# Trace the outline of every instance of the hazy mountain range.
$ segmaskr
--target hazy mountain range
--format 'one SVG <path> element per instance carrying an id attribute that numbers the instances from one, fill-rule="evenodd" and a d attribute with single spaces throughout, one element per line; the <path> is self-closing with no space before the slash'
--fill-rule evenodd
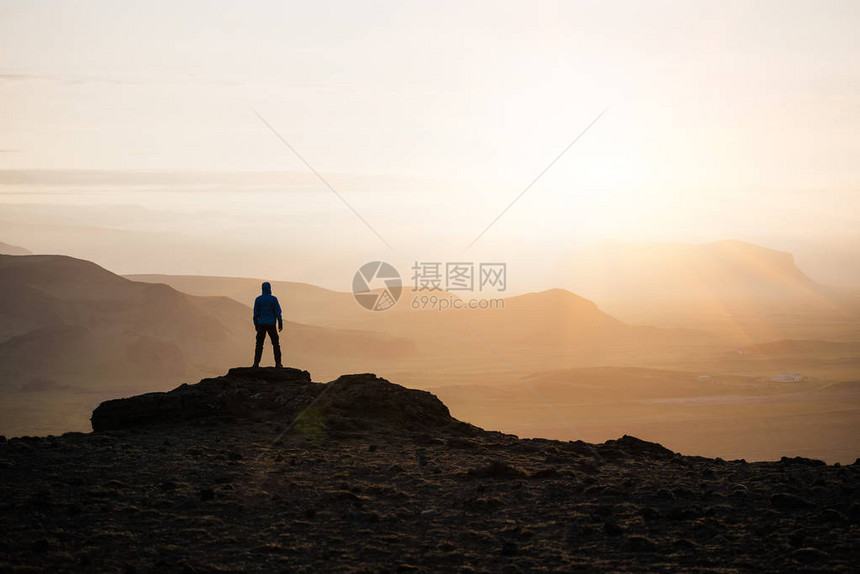
<path id="1" fill-rule="evenodd" d="M 569 420 L 591 440 L 631 429 L 682 450 L 722 454 L 758 427 L 761 440 L 750 452 L 765 453 L 791 445 L 833 460 L 852 452 L 858 390 L 850 384 L 860 367 L 860 332 L 851 297 L 816 284 L 795 267 L 790 256 L 738 241 L 696 246 L 639 246 L 627 258 L 621 245 L 609 246 L 613 256 L 594 260 L 594 277 L 574 273 L 569 276 L 601 294 L 592 300 L 562 288 L 505 297 L 500 308 L 456 311 L 416 310 L 411 303 L 415 296 L 455 297 L 451 293 L 404 290 L 401 301 L 388 312 L 371 312 L 357 305 L 353 295 L 299 282 L 272 282 L 286 319 L 282 340 L 285 364 L 309 370 L 321 380 L 341 372 L 384 372 L 415 388 L 435 389 L 459 413 L 482 424 L 528 436 L 570 437 Z M 55 432 L 84 426 L 94 401 L 178 384 L 250 363 L 254 344 L 250 307 L 263 279 L 194 276 L 140 275 L 121 277 L 85 260 L 53 255 L 20 256 L 0 255 L 0 413 L 6 433 Z M 771 383 L 769 379 L 783 372 L 798 373 L 804 383 Z M 604 276 L 595 279 L 600 264 L 619 274 L 615 282 Z M 723 427 L 727 412 L 738 414 L 731 433 Z M 759 425 L 764 412 L 770 422 L 765 433 Z M 603 310 L 616 302 L 619 314 Z M 272 360 L 267 344 L 264 365 Z"/>
<path id="2" fill-rule="evenodd" d="M 852 302 L 838 299 L 847 295 L 839 290 L 819 285 L 797 267 L 791 254 L 740 241 L 726 240 L 703 244 L 607 242 L 568 251 L 556 266 L 555 274 L 557 283 L 585 296 L 599 299 L 603 307 L 619 316 L 654 317 L 670 314 L 705 315 L 782 312 L 802 313 L 837 310 L 840 304 Z"/>
<path id="3" fill-rule="evenodd" d="M 21 247 L 15 245 L 11 245 L 6 243 L 0 242 L 0 254 L 5 255 L 28 255 L 33 254 L 29 251 Z"/>
<path id="4" fill-rule="evenodd" d="M 253 330 L 250 307 L 225 297 L 200 297 L 180 292 L 167 285 L 136 282 L 118 276 L 90 262 L 62 256 L 0 256 L 0 371 L 3 388 L 15 387 L 37 376 L 91 388 L 105 385 L 124 386 L 152 380 L 176 381 L 182 378 L 220 372 L 225 365 L 250 363 L 253 351 Z M 287 319 L 285 323 L 284 346 L 307 363 L 320 366 L 316 359 L 328 361 L 355 356 L 370 339 L 377 339 L 372 352 L 385 355 L 414 352 L 410 342 L 370 333 L 305 325 Z"/>

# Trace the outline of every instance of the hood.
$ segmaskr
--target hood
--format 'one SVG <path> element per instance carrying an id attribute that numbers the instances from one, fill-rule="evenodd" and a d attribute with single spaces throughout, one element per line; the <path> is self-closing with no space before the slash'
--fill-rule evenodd
<path id="1" fill-rule="evenodd" d="M 268 282 L 263 282 L 262 285 L 262 294 L 269 295 L 271 295 L 271 284 Z"/>

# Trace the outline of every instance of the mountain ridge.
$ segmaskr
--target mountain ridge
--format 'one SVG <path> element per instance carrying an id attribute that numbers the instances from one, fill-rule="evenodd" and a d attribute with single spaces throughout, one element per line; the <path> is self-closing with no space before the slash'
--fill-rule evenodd
<path id="1" fill-rule="evenodd" d="M 810 317 L 824 314 L 836 317 L 860 311 L 860 301 L 846 290 L 819 284 L 798 267 L 792 254 L 740 240 L 721 240 L 708 243 L 659 242 L 631 243 L 614 241 L 598 243 L 569 250 L 557 260 L 553 274 L 555 282 L 592 299 L 611 314 L 625 321 L 653 323 L 662 320 L 672 325 L 677 318 L 711 321 L 723 317 L 779 314 Z"/>
<path id="2" fill-rule="evenodd" d="M 7 255 L 32 255 L 33 253 L 25 248 L 15 245 L 0 242 L 0 254 Z"/>
<path id="3" fill-rule="evenodd" d="M 81 410 L 87 398 L 62 389 L 79 389 L 83 392 L 113 392 L 117 397 L 130 390 L 153 388 L 187 377 L 200 377 L 221 372 L 231 364 L 252 363 L 254 335 L 250 308 L 228 298 L 215 296 L 201 297 L 184 294 L 167 285 L 142 283 L 123 278 L 89 261 L 58 255 L 13 256 L 0 254 L 0 393 L 19 408 L 5 410 L 2 432 L 21 427 L 27 415 L 33 427 L 54 429 L 58 423 L 49 422 L 88 414 Z M 415 353 L 415 344 L 409 340 L 375 332 L 314 326 L 286 320 L 282 341 L 287 359 L 304 363 L 306 367 L 322 369 L 333 361 L 345 364 L 373 342 L 367 353 L 370 357 L 397 357 Z M 26 401 L 14 392 L 35 380 L 52 381 L 39 396 Z"/>

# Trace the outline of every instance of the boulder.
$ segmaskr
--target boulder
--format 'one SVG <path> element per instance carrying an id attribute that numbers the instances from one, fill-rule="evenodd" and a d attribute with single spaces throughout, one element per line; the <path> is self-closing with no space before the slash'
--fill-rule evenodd
<path id="1" fill-rule="evenodd" d="M 618 451 L 625 453 L 634 458 L 669 458 L 673 457 L 675 453 L 660 444 L 643 440 L 629 435 L 624 435 L 620 439 L 610 440 L 597 447 L 597 451 L 606 458 L 617 458 Z"/>
<path id="2" fill-rule="evenodd" d="M 464 426 L 451 417 L 448 408 L 435 396 L 428 392 L 402 387 L 370 373 L 346 375 L 326 384 L 312 382 L 309 372 L 291 368 L 233 368 L 224 376 L 203 380 L 193 385 L 184 384 L 168 392 L 158 392 L 107 401 L 99 405 L 92 414 L 91 423 L 95 431 L 106 431 L 154 425 L 179 425 L 205 420 L 223 422 L 266 420 L 290 424 L 298 420 L 325 430 L 351 431 L 384 427 L 404 430 L 439 429 L 453 424 Z"/>

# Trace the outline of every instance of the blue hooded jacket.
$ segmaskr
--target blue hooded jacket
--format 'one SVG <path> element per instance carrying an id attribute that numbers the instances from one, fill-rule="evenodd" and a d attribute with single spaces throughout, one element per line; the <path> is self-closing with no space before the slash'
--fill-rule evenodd
<path id="1" fill-rule="evenodd" d="M 282 315 L 280 306 L 277 298 L 271 294 L 271 286 L 269 282 L 264 282 L 262 285 L 262 294 L 256 298 L 254 306 L 253 319 L 255 325 L 273 325 L 282 323 Z"/>

